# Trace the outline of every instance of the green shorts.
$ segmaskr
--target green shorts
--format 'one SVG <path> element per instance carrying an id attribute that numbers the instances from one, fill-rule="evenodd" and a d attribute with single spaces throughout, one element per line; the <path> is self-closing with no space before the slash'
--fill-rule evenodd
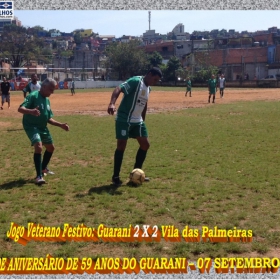
<path id="1" fill-rule="evenodd" d="M 27 135 L 31 142 L 32 147 L 35 143 L 41 142 L 44 144 L 52 144 L 53 142 L 52 136 L 51 135 L 47 127 L 43 128 L 31 127 L 24 127 L 24 129 Z"/>
<path id="2" fill-rule="evenodd" d="M 210 88 L 209 94 L 216 94 L 216 88 L 212 89 L 214 88 Z"/>
<path id="3" fill-rule="evenodd" d="M 123 122 L 116 121 L 115 125 L 116 133 L 116 139 L 124 139 L 142 137 L 148 137 L 148 132 L 146 126 L 144 122 L 140 123 L 134 124 Z"/>

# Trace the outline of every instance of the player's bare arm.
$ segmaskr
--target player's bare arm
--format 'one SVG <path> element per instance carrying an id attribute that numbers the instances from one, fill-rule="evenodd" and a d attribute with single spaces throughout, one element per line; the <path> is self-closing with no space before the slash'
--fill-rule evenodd
<path id="1" fill-rule="evenodd" d="M 29 114 L 35 116 L 40 116 L 40 111 L 38 105 L 37 107 L 33 109 L 29 109 L 23 106 L 22 106 L 18 108 L 18 112 L 22 113 L 23 114 Z"/>
<path id="2" fill-rule="evenodd" d="M 57 126 L 65 130 L 65 131 L 69 131 L 69 125 L 66 123 L 62 123 L 58 122 L 52 118 L 51 117 L 48 121 L 48 123 L 52 125 Z"/>
<path id="3" fill-rule="evenodd" d="M 110 102 L 107 110 L 108 114 L 113 115 L 114 115 L 115 110 L 116 111 L 115 107 L 115 103 L 119 96 L 121 92 L 121 88 L 120 87 L 116 87 L 112 94 Z"/>

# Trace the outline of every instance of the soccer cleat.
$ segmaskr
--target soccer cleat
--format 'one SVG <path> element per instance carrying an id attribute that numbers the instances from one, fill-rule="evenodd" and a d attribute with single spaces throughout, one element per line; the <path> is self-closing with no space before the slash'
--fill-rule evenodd
<path id="1" fill-rule="evenodd" d="M 43 180 L 42 176 L 39 176 L 35 178 L 35 183 L 39 185 L 45 184 L 46 183 L 44 179 Z"/>
<path id="2" fill-rule="evenodd" d="M 52 175 L 56 174 L 52 171 L 50 171 L 47 167 L 46 169 L 42 170 L 43 176 Z"/>
<path id="3" fill-rule="evenodd" d="M 119 177 L 112 177 L 112 184 L 117 187 L 118 187 L 122 185 L 122 182 Z"/>
<path id="4" fill-rule="evenodd" d="M 149 182 L 150 180 L 150 178 L 149 177 L 145 177 L 144 182 Z"/>

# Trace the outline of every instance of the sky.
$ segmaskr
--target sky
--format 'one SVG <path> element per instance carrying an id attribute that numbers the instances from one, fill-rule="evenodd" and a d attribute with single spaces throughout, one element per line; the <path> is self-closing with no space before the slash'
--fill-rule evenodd
<path id="1" fill-rule="evenodd" d="M 32 27 L 36 25 L 41 25 L 46 30 L 53 29 L 57 29 L 62 32 L 71 32 L 77 29 L 91 29 L 100 35 L 114 35 L 118 37 L 125 35 L 140 36 L 149 29 L 148 10 L 58 10 L 15 10 L 14 13 L 25 27 Z M 156 33 L 165 34 L 172 31 L 175 26 L 180 23 L 184 24 L 185 32 L 202 31 L 210 31 L 214 29 L 234 29 L 237 31 L 246 31 L 253 32 L 259 30 L 266 30 L 271 27 L 275 26 L 280 28 L 280 11 L 273 10 L 198 10 L 151 10 L 151 20 L 150 29 L 155 30 Z"/>

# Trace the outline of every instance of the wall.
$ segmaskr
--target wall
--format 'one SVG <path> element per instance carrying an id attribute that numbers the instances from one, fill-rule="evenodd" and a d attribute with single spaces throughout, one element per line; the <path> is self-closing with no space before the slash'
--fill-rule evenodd
<path id="1" fill-rule="evenodd" d="M 120 85 L 123 81 L 75 81 L 75 88 L 77 89 L 94 88 L 115 88 L 115 87 Z M 71 82 L 68 82 L 68 88 L 71 88 Z"/>

